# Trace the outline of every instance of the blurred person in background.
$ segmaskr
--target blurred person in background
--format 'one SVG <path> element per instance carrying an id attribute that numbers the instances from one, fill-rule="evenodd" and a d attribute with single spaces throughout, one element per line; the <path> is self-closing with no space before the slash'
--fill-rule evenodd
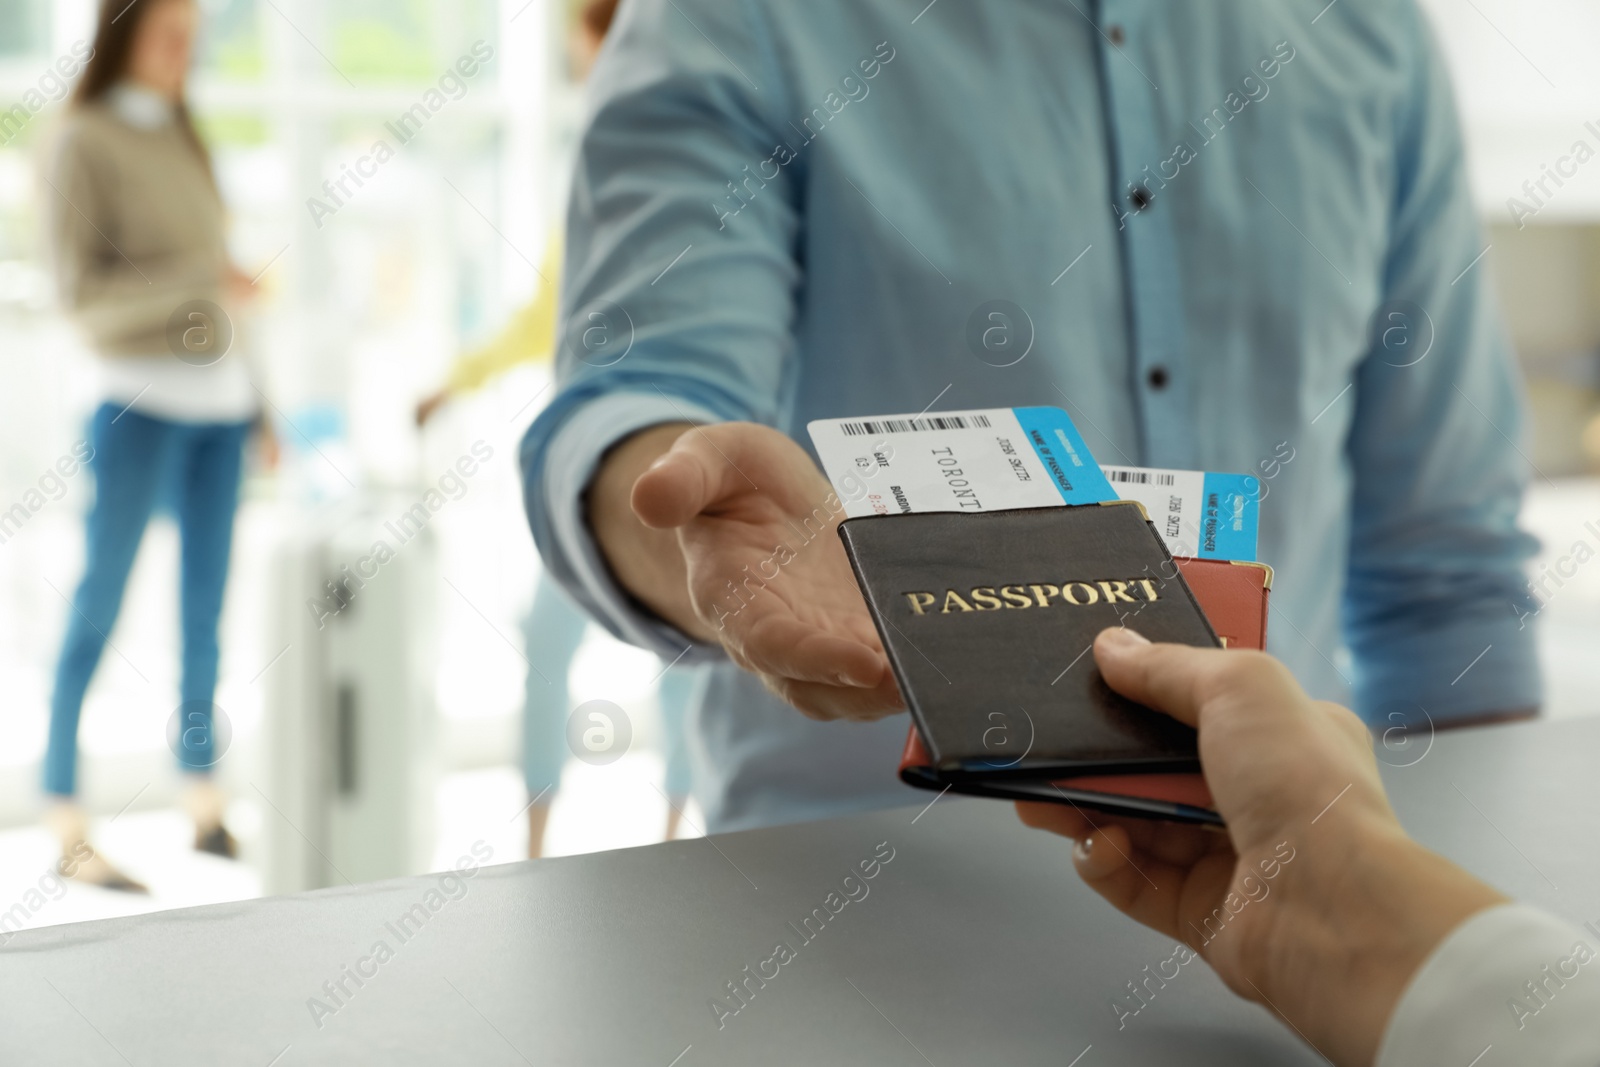
<path id="1" fill-rule="evenodd" d="M 185 804 L 195 821 L 195 849 L 231 857 L 236 847 L 222 820 L 225 798 L 213 782 L 213 700 L 218 668 L 218 629 L 247 434 L 259 418 L 258 397 L 239 354 L 227 352 L 231 327 L 218 302 L 237 308 L 251 297 L 253 283 L 229 262 L 225 246 L 225 211 L 207 154 L 185 103 L 185 84 L 200 15 L 194 0 L 104 0 L 91 55 L 47 167 L 49 238 L 61 302 L 97 354 L 101 400 L 89 427 L 95 494 L 86 522 L 86 570 L 73 598 L 53 688 L 44 788 L 51 803 L 46 819 L 68 856 L 82 854 L 88 820 L 76 797 L 77 731 L 84 696 L 117 618 L 127 579 L 148 520 L 158 503 L 171 506 L 181 535 L 181 699 L 176 750 L 189 781 Z M 76 867 L 75 878 L 119 890 L 144 890 L 96 854 Z"/>
<path id="2" fill-rule="evenodd" d="M 529 660 L 538 648 L 542 661 L 556 668 L 548 678 L 531 668 L 527 675 L 523 722 L 523 766 L 528 794 L 533 800 L 528 809 L 528 856 L 536 859 L 542 854 L 545 831 L 563 765 L 570 697 L 567 681 L 568 667 L 582 643 L 588 620 L 560 588 L 541 573 L 530 610 L 522 625 Z M 558 299 L 557 284 L 563 256 L 562 231 L 554 228 L 538 271 L 541 282 L 535 297 L 514 314 L 505 328 L 490 342 L 457 358 L 444 385 L 418 403 L 415 414 L 417 425 L 423 428 L 452 397 L 479 389 L 489 380 L 517 366 L 550 363 L 555 345 Z M 673 838 L 690 790 L 690 772 L 684 744 L 684 717 L 694 678 L 693 668 L 669 665 L 661 675 L 658 692 L 668 808 L 664 838 Z M 578 7 L 568 42 L 572 77 L 579 83 L 587 79 L 614 16 L 619 0 L 589 0 Z"/>

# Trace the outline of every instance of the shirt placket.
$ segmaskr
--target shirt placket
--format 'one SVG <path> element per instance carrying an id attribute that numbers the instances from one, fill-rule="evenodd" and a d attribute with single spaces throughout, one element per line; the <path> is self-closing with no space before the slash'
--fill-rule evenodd
<path id="1" fill-rule="evenodd" d="M 1161 10 L 1149 11 L 1143 0 L 1101 0 L 1088 10 L 1097 23 L 1106 128 L 1110 133 L 1114 203 L 1123 257 L 1132 352 L 1133 400 L 1139 419 L 1140 461 L 1150 466 L 1188 468 L 1195 465 L 1195 443 L 1178 253 L 1170 206 L 1153 177 L 1157 163 L 1167 155 L 1160 142 L 1156 94 L 1177 89 L 1159 85 L 1159 72 L 1138 56 L 1137 40 L 1151 18 L 1171 17 Z"/>

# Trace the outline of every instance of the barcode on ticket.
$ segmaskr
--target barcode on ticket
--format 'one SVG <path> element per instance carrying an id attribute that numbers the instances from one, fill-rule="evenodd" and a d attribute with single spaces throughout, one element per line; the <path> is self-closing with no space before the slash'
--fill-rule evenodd
<path id="1" fill-rule="evenodd" d="M 1140 470 L 1127 470 L 1107 467 L 1102 469 L 1111 483 L 1120 483 L 1171 487 L 1175 484 L 1175 476 L 1171 473 Z"/>
<path id="2" fill-rule="evenodd" d="M 947 416 L 904 419 L 870 420 L 839 423 L 839 427 L 846 436 L 874 436 L 886 434 L 941 430 L 956 430 L 972 428 L 991 428 L 990 418 L 983 415 L 966 416 Z"/>

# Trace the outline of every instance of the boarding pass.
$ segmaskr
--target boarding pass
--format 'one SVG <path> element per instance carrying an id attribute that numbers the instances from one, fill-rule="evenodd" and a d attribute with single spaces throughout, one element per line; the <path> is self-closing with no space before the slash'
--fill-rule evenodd
<path id="1" fill-rule="evenodd" d="M 1255 559 L 1259 501 L 1255 480 L 1246 476 L 1098 465 L 1067 413 L 1055 407 L 1024 407 L 811 421 L 808 426 L 812 441 L 849 517 L 943 511 L 987 511 L 1096 503 L 1120 498 L 1140 501 L 1173 554 L 1237 560 Z"/>

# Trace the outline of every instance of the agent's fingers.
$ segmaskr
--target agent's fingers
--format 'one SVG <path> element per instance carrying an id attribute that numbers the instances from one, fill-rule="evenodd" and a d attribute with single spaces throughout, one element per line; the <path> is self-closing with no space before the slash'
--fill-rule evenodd
<path id="1" fill-rule="evenodd" d="M 1092 809 L 1070 801 L 1066 804 L 1035 802 L 1018 802 L 1018 812 L 1025 824 L 1057 833 L 1081 841 L 1094 831 L 1113 825 L 1118 826 L 1132 844 L 1130 851 L 1144 854 L 1159 862 L 1184 868 L 1215 847 L 1227 847 L 1226 836 L 1198 826 L 1112 814 Z"/>
<path id="2" fill-rule="evenodd" d="M 1166 925 L 1148 922 L 1148 918 L 1174 907 L 1181 878 L 1164 865 L 1156 864 L 1135 848 L 1125 828 L 1115 824 L 1105 824 L 1082 837 L 1073 848 L 1073 864 L 1082 880 L 1115 907 L 1146 924 L 1164 930 Z"/>
<path id="3" fill-rule="evenodd" d="M 1192 726 L 1197 726 L 1201 708 L 1207 699 L 1221 695 L 1260 694 L 1264 699 L 1250 705 L 1265 713 L 1276 713 L 1294 703 L 1305 703 L 1306 698 L 1286 670 L 1265 653 L 1202 648 L 1169 643 L 1153 644 L 1132 629 L 1114 626 L 1099 633 L 1094 646 L 1096 662 L 1107 684 L 1120 693 Z"/>
<path id="4" fill-rule="evenodd" d="M 1078 842 L 1073 851 L 1074 867 L 1085 883 L 1114 906 L 1137 921 L 1186 941 L 1185 931 L 1179 929 L 1179 907 L 1195 885 L 1209 893 L 1225 887 L 1236 858 L 1224 835 L 1207 833 L 1201 829 L 1090 813 L 1077 807 L 1041 802 L 1016 802 L 1019 818 L 1027 825 L 1063 835 Z M 1193 881 L 1195 872 L 1202 872 L 1199 882 Z"/>
<path id="5" fill-rule="evenodd" d="M 1026 801 L 1017 801 L 1015 805 L 1018 816 L 1025 825 L 1037 829 L 1046 830 L 1077 841 L 1082 839 L 1092 832 L 1093 827 L 1087 818 L 1076 808 L 1048 802 Z"/>
<path id="6" fill-rule="evenodd" d="M 1178 645 L 1154 645 L 1137 631 L 1124 627 L 1113 627 L 1102 631 L 1095 639 L 1094 650 L 1096 663 L 1109 686 L 1129 698 L 1152 707 L 1192 726 L 1197 724 L 1199 709 L 1195 681 L 1202 667 L 1201 659 L 1207 651 Z"/>
<path id="7" fill-rule="evenodd" d="M 1353 712 L 1343 706 L 1327 701 L 1316 701 L 1313 707 L 1334 722 L 1335 727 L 1356 750 L 1372 751 L 1374 741 L 1372 729 Z M 1425 720 L 1422 724 L 1413 722 L 1387 728 L 1378 737 L 1387 746 L 1415 743 L 1421 748 L 1432 735 L 1432 725 Z"/>
<path id="8" fill-rule="evenodd" d="M 1165 864 L 1134 846 L 1122 825 L 1107 824 L 1092 832 L 1075 846 L 1073 854 L 1074 867 L 1087 885 L 1130 918 L 1176 939 L 1188 941 L 1187 931 L 1180 928 L 1179 909 L 1185 897 L 1197 894 L 1206 901 L 1224 893 L 1235 859 L 1231 850 L 1206 854 L 1191 865 Z"/>
<path id="9" fill-rule="evenodd" d="M 1026 825 L 1055 833 L 1081 842 L 1095 831 L 1113 825 L 1117 825 L 1131 843 L 1132 850 L 1148 853 L 1159 861 L 1186 865 L 1208 848 L 1203 838 L 1211 836 L 1199 828 L 1143 818 L 1126 817 L 1086 808 L 1074 802 L 1067 803 L 1018 801 L 1016 805 L 1019 816 Z"/>

